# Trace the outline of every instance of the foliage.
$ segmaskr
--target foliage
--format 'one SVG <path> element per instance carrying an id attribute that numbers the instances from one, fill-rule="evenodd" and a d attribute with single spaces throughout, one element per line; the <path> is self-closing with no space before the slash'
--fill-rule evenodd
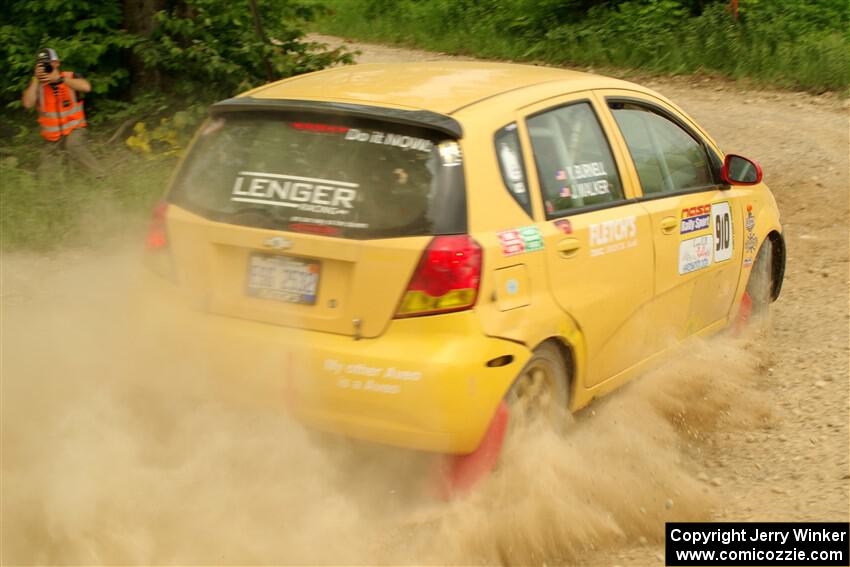
<path id="1" fill-rule="evenodd" d="M 0 31 L 0 109 L 6 108 L 0 136 L 6 138 L 14 134 L 12 113 L 20 113 L 20 95 L 32 78 L 37 50 L 48 45 L 58 51 L 64 69 L 82 73 L 91 81 L 93 91 L 86 99 L 89 122 L 122 120 L 128 115 L 149 116 L 153 109 L 171 113 L 233 95 L 268 81 L 319 69 L 332 64 L 351 62 L 351 56 L 342 50 L 326 50 L 321 44 L 303 41 L 302 26 L 322 10 L 318 5 L 303 6 L 296 0 L 256 0 L 266 37 L 258 37 L 247 1 L 229 2 L 222 0 L 160 0 L 167 8 L 153 15 L 155 25 L 149 36 L 131 34 L 121 29 L 125 18 L 124 10 L 131 1 L 101 0 L 2 0 L 4 18 Z M 139 63 L 145 73 L 132 73 L 131 69 Z M 134 81 L 145 80 L 146 84 L 130 85 Z M 267 74 L 266 61 L 271 68 L 271 75 Z"/>
<path id="2" fill-rule="evenodd" d="M 173 158 L 163 161 L 151 161 L 124 153 L 114 153 L 107 163 L 110 174 L 105 180 L 93 179 L 74 164 L 68 164 L 48 179 L 19 164 L 13 156 L 3 158 L 0 162 L 0 250 L 48 250 L 58 247 L 103 245 L 107 240 L 130 237 L 139 243 L 153 205 L 162 193 L 174 162 Z"/>
<path id="3" fill-rule="evenodd" d="M 63 62 L 63 69 L 83 73 L 89 78 L 95 95 L 118 92 L 127 86 L 129 74 L 122 62 L 122 53 L 134 47 L 139 39 L 121 30 L 123 16 L 121 4 L 113 0 L 68 0 L 43 2 L 39 0 L 5 0 L 2 7 L 3 22 L 0 26 L 0 85 L 0 107 L 10 105 L 15 108 L 20 108 L 20 95 L 31 79 L 35 65 L 35 55 L 39 49 L 47 46 L 55 48 Z"/>
<path id="4" fill-rule="evenodd" d="M 734 19 L 725 0 L 326 0 L 334 15 L 319 21 L 321 31 L 370 40 L 390 41 L 450 52 L 509 59 L 541 60 L 549 63 L 636 68 L 663 73 L 689 73 L 705 71 L 787 87 L 819 91 L 830 90 L 846 91 L 850 80 L 850 17 L 847 0 L 740 0 L 739 20 Z"/>
<path id="5" fill-rule="evenodd" d="M 149 129 L 144 121 L 136 122 L 133 128 L 133 135 L 129 136 L 125 142 L 128 148 L 150 159 L 165 159 L 179 156 L 190 140 L 193 131 L 205 114 L 205 109 L 197 105 L 184 110 L 179 111 L 170 116 L 161 117 L 157 125 Z"/>
<path id="6" fill-rule="evenodd" d="M 135 48 L 147 67 L 156 69 L 168 76 L 163 84 L 173 93 L 206 102 L 232 95 L 268 81 L 266 62 L 270 65 L 272 78 L 280 78 L 321 69 L 334 63 L 351 62 L 351 57 L 339 49 L 330 51 L 318 50 L 319 45 L 302 41 L 301 24 L 316 13 L 316 8 L 304 7 L 286 0 L 267 0 L 258 4 L 266 38 L 258 37 L 247 2 L 225 2 L 221 0 L 186 0 L 170 10 L 157 14 L 158 25 L 150 37 L 142 40 Z"/>

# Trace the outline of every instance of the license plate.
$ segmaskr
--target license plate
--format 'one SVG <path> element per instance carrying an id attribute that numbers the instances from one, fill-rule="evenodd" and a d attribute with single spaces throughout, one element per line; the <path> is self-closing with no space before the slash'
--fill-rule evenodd
<path id="1" fill-rule="evenodd" d="M 254 254 L 250 256 L 249 261 L 246 290 L 249 296 L 266 299 L 270 299 L 299 304 L 315 304 L 320 270 L 320 261 L 278 256 Z"/>

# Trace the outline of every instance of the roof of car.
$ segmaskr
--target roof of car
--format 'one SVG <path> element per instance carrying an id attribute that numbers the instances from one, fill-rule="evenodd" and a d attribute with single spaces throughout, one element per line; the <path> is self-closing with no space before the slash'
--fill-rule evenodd
<path id="1" fill-rule="evenodd" d="M 460 109 L 505 93 L 550 82 L 562 93 L 596 87 L 633 85 L 620 81 L 587 73 L 555 68 L 527 65 L 481 62 L 437 61 L 427 62 L 358 65 L 338 67 L 290 78 L 257 88 L 244 94 L 257 99 L 293 99 L 347 102 L 405 108 L 423 109 L 445 114 L 450 114 Z"/>

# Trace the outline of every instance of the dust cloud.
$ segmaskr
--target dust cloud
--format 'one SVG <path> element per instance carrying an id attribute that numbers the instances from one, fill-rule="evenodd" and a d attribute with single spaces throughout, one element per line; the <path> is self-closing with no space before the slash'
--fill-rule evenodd
<path id="1" fill-rule="evenodd" d="M 584 410 L 563 433 L 534 424 L 510 437 L 503 465 L 471 494 L 447 503 L 431 496 L 433 456 L 373 446 L 310 433 L 286 416 L 278 394 L 282 368 L 274 356 L 255 348 L 251 367 L 197 323 L 199 315 L 163 299 L 140 265 L 140 251 L 132 247 L 109 251 L 66 251 L 47 257 L 7 254 L 3 258 L 2 371 L 2 559 L 3 564 L 490 564 L 573 563 L 594 550 L 662 540 L 664 521 L 709 519 L 717 499 L 709 485 L 696 477 L 701 457 L 721 429 L 757 426 L 772 418 L 757 388 L 761 356 L 747 340 L 726 338 L 689 342 L 668 364 Z"/>

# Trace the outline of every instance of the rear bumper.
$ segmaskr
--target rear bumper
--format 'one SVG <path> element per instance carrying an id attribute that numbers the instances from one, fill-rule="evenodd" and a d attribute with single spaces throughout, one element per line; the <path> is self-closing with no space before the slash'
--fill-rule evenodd
<path id="1" fill-rule="evenodd" d="M 213 360 L 226 357 L 228 369 L 234 369 L 232 379 L 268 398 L 264 402 L 289 408 L 297 418 L 313 428 L 380 443 L 435 452 L 465 454 L 477 448 L 499 404 L 531 353 L 523 344 L 485 336 L 473 311 L 440 315 L 394 320 L 380 337 L 356 340 L 349 336 L 303 330 L 201 313 L 179 320 L 195 328 L 185 330 L 208 340 Z M 507 355 L 513 360 L 504 366 L 488 367 L 486 362 Z M 173 286 L 159 284 L 160 291 Z"/>

